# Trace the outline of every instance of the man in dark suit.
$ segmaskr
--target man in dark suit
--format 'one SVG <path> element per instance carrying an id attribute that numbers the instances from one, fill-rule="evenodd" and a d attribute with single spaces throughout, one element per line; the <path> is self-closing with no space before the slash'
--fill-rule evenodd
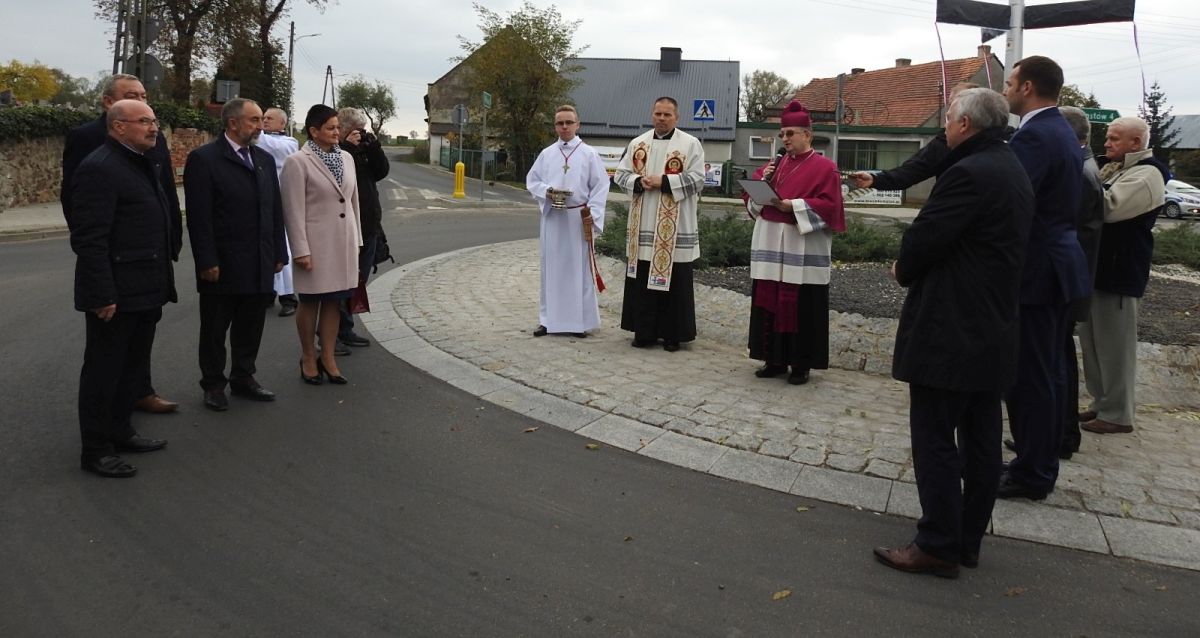
<path id="1" fill-rule="evenodd" d="M 60 196 L 65 218 L 70 228 L 73 222 L 72 187 L 75 172 L 81 163 L 90 153 L 104 144 L 108 134 L 106 111 L 117 101 L 127 98 L 146 102 L 146 92 L 136 75 L 118 74 L 106 79 L 102 89 L 101 105 L 104 112 L 94 121 L 71 130 L 66 137 L 63 156 L 63 171 Z M 158 130 L 155 146 L 147 153 L 160 168 L 159 177 L 166 195 L 171 222 L 170 255 L 176 262 L 182 245 L 182 219 L 170 156 L 165 137 Z M 134 409 L 151 413 L 169 413 L 177 410 L 178 404 L 164 399 L 157 394 L 151 382 L 151 350 L 147 348 L 136 388 Z M 151 346 L 154 340 L 151 332 Z"/>
<path id="2" fill-rule="evenodd" d="M 914 469 L 923 513 L 914 542 L 898 549 L 878 548 L 873 552 L 880 562 L 903 571 L 957 578 L 959 566 L 975 567 L 994 504 L 1001 468 L 1001 397 L 1016 378 L 1020 276 L 1034 207 L 1032 185 L 1014 154 L 1005 143 L 1008 108 L 1002 95 L 988 89 L 978 88 L 962 91 L 948 110 L 946 132 L 949 154 L 944 160 L 930 198 L 905 234 L 893 274 L 899 284 L 908 288 L 899 323 L 893 360 L 893 377 L 910 384 L 910 421 Z"/>
<path id="3" fill-rule="evenodd" d="M 1004 89 L 1011 112 L 1021 118 L 1019 127 L 1009 143 L 1027 173 L 1034 190 L 1036 208 L 1021 276 L 1020 337 L 1017 380 L 1006 397 L 1010 426 L 1017 454 L 1002 478 L 998 494 L 1000 498 L 1026 497 L 1038 501 L 1053 490 L 1057 478 L 1062 435 L 1059 398 L 1066 393 L 1066 374 L 1062 343 L 1066 336 L 1069 303 L 1089 295 L 1091 287 L 1086 260 L 1078 242 L 1075 226 L 1080 200 L 1083 161 L 1076 136 L 1056 106 L 1063 81 L 1062 69 L 1052 59 L 1035 55 L 1016 62 Z"/>
<path id="4" fill-rule="evenodd" d="M 168 199 L 158 179 L 161 168 L 152 152 L 156 144 L 157 121 L 151 107 L 138 100 L 119 100 L 110 105 L 107 116 L 109 138 L 78 165 L 72 185 L 71 246 L 77 256 L 74 297 L 76 310 L 86 313 L 86 346 L 80 378 L 78 405 L 82 444 L 81 467 L 100 476 L 118 478 L 133 477 L 138 470 L 118 456 L 116 452 L 147 452 L 165 448 L 166 441 L 140 437 L 132 426 L 131 415 L 135 391 L 165 303 L 177 301 L 171 261 L 174 227 Z"/>
<path id="5" fill-rule="evenodd" d="M 229 408 L 224 388 L 228 384 L 233 394 L 260 401 L 274 401 L 274 394 L 260 385 L 253 377 L 267 309 L 273 293 L 274 276 L 288 262 L 281 200 L 274 160 L 269 154 L 253 145 L 261 131 L 263 111 L 251 100 L 236 98 L 224 104 L 221 114 L 225 134 L 188 154 L 184 178 L 188 211 L 187 224 L 196 268 L 201 317 L 199 355 L 205 406 L 220 412 Z M 225 374 L 227 334 L 232 362 L 228 378 Z"/>

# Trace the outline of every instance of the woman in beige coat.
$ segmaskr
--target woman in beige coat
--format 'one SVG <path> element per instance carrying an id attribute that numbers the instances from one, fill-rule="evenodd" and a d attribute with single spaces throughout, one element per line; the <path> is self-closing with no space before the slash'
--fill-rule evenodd
<path id="1" fill-rule="evenodd" d="M 300 371 L 303 381 L 313 385 L 322 384 L 322 374 L 332 383 L 343 384 L 348 382 L 340 373 L 334 354 L 340 318 L 337 306 L 350 297 L 358 282 L 358 250 L 362 243 L 354 163 L 349 154 L 340 149 L 337 111 L 325 105 L 315 105 L 309 111 L 305 121 L 305 130 L 309 140 L 299 151 L 287 157 L 283 166 L 280 185 L 288 238 L 293 257 L 295 290 L 299 298 L 296 320 L 302 352 Z M 313 342 L 313 334 L 318 333 L 321 349 L 319 359 Z"/>

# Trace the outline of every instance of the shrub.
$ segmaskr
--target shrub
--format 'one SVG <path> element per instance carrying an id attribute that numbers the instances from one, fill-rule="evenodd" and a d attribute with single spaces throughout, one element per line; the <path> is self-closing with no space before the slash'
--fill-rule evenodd
<path id="1" fill-rule="evenodd" d="M 595 248 L 598 253 L 621 260 L 625 260 L 626 242 L 626 231 L 628 212 L 628 206 L 622 203 L 613 203 L 608 206 L 605 217 L 604 231 L 595 240 Z"/>
<path id="2" fill-rule="evenodd" d="M 1200 271 L 1200 232 L 1195 231 L 1192 224 L 1179 224 L 1170 228 L 1165 228 L 1155 234 L 1153 258 L 1153 263 L 1162 265 L 1169 264 L 1181 264 Z"/>
<path id="3" fill-rule="evenodd" d="M 701 269 L 712 267 L 720 268 L 726 267 L 749 266 L 751 246 L 754 225 L 744 212 L 728 211 L 723 218 L 713 218 L 702 216 L 698 219 L 698 229 L 701 245 L 701 258 L 695 262 L 695 267 Z"/>
<path id="4" fill-rule="evenodd" d="M 87 123 L 99 115 L 95 113 L 44 106 L 23 106 L 0 109 L 0 141 L 12 141 L 65 135 L 71 129 Z"/>
<path id="5" fill-rule="evenodd" d="M 155 102 L 150 104 L 162 128 L 193 128 L 216 134 L 222 130 L 221 121 L 204 111 L 188 105 L 183 105 L 167 102 Z"/>
<path id="6" fill-rule="evenodd" d="M 411 144 L 413 147 L 413 151 L 409 156 L 409 160 L 416 163 L 428 164 L 430 156 L 429 140 L 418 140 Z"/>
<path id="7" fill-rule="evenodd" d="M 832 260 L 844 262 L 891 262 L 899 256 L 900 238 L 903 227 L 900 223 L 882 227 L 854 219 L 847 219 L 847 232 L 834 234 L 832 245 Z"/>

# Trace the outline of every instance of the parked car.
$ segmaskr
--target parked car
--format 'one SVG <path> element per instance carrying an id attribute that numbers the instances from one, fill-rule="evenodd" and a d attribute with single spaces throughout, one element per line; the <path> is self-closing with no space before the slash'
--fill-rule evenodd
<path id="1" fill-rule="evenodd" d="M 1200 189 L 1187 183 L 1177 180 L 1169 180 L 1166 185 L 1165 203 L 1160 213 L 1170 219 L 1179 219 L 1185 215 L 1195 215 L 1200 214 Z"/>

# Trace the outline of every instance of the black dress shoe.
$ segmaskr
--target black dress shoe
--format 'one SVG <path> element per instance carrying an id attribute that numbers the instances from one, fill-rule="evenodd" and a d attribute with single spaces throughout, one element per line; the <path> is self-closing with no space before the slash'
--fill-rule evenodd
<path id="1" fill-rule="evenodd" d="M 573 337 L 581 339 L 589 337 L 587 336 L 589 335 L 585 332 L 578 332 L 574 333 L 570 333 Z"/>
<path id="2" fill-rule="evenodd" d="M 344 385 L 348 384 L 348 379 L 340 375 L 334 375 L 326 369 L 322 361 L 319 358 L 317 362 L 318 370 L 318 375 L 323 374 L 330 383 L 338 385 Z"/>
<path id="3" fill-rule="evenodd" d="M 779 365 L 767 364 L 755 370 L 754 375 L 758 378 L 771 378 L 776 377 L 787 372 L 787 365 Z"/>
<path id="4" fill-rule="evenodd" d="M 649 340 L 634 338 L 631 343 L 632 347 L 637 348 L 646 348 L 655 345 L 656 340 Z"/>
<path id="5" fill-rule="evenodd" d="M 680 342 L 676 341 L 664 341 L 663 349 L 668 352 L 675 352 L 679 351 L 681 347 Z"/>
<path id="6" fill-rule="evenodd" d="M 153 439 L 144 437 L 135 435 L 124 441 L 114 443 L 114 447 L 117 451 L 122 452 L 142 453 L 156 451 L 165 448 L 167 444 L 166 440 Z"/>
<path id="7" fill-rule="evenodd" d="M 793 367 L 792 372 L 788 375 L 787 383 L 794 385 L 803 385 L 809 381 L 809 369 L 798 370 Z"/>
<path id="8" fill-rule="evenodd" d="M 292 304 L 282 303 L 278 314 L 279 317 L 286 317 L 294 315 L 296 312 L 296 305 Z"/>
<path id="9" fill-rule="evenodd" d="M 231 382 L 230 386 L 231 394 L 253 400 L 266 402 L 275 400 L 275 393 L 264 388 L 254 380 L 249 381 L 251 382 L 235 384 Z"/>
<path id="10" fill-rule="evenodd" d="M 532 336 L 536 337 L 540 337 L 544 336 L 548 334 L 548 329 L 544 326 L 540 325 L 532 332 Z"/>
<path id="11" fill-rule="evenodd" d="M 978 567 L 979 563 L 979 552 L 974 552 L 964 551 L 961 557 L 960 564 L 964 567 L 973 569 Z"/>
<path id="12" fill-rule="evenodd" d="M 102 457 L 81 459 L 81 469 L 108 478 L 128 478 L 136 475 L 138 469 L 124 461 L 121 457 L 112 455 Z"/>
<path id="13" fill-rule="evenodd" d="M 345 345 L 339 341 L 336 341 L 334 348 L 334 356 L 348 356 L 352 354 L 352 351 Z"/>
<path id="14" fill-rule="evenodd" d="M 204 394 L 204 405 L 208 408 L 215 411 L 224 411 L 228 409 L 228 400 L 223 390 L 220 389 L 216 390 L 206 390 Z"/>
<path id="15" fill-rule="evenodd" d="M 350 334 L 345 336 L 339 336 L 338 341 L 346 345 L 356 347 L 365 347 L 370 345 L 370 340 L 353 333 Z"/>
<path id="16" fill-rule="evenodd" d="M 997 493 L 997 498 L 1003 499 L 1020 498 L 1027 498 L 1031 500 L 1043 500 L 1047 497 L 1048 492 L 1027 486 L 1012 479 L 1006 471 L 1001 477 L 1000 483 Z"/>
<path id="17" fill-rule="evenodd" d="M 893 549 L 880 547 L 874 549 L 873 553 L 878 561 L 894 569 L 911 573 L 929 573 L 940 577 L 953 579 L 959 577 L 959 564 L 939 559 L 925 552 L 913 542 L 904 547 Z"/>

